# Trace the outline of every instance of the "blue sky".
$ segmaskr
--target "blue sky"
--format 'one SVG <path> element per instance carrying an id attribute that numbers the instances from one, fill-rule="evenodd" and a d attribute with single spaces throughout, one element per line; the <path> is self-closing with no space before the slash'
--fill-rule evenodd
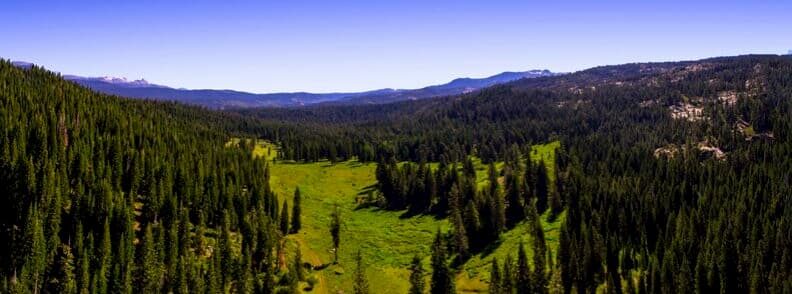
<path id="1" fill-rule="evenodd" d="M 290 91 L 354 91 L 388 87 L 411 88 L 446 82 L 456 77 L 482 77 L 510 70 L 549 69 L 555 71 L 573 71 L 599 65 L 644 61 L 666 61 L 751 53 L 785 54 L 792 46 L 792 1 L 627 1 L 235 1 L 24 1 L 0 2 L 0 57 L 33 62 L 63 73 L 91 76 L 108 75 L 146 80 L 175 87 L 229 89 L 257 92 Z"/>

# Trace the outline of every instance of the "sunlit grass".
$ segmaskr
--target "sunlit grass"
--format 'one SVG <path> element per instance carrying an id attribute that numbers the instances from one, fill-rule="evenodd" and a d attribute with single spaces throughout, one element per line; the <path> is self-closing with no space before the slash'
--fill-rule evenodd
<path id="1" fill-rule="evenodd" d="M 403 217 L 404 211 L 389 211 L 376 208 L 359 208 L 355 198 L 374 189 L 376 164 L 350 161 L 333 164 L 328 162 L 298 163 L 276 161 L 271 164 L 271 186 L 281 201 L 286 200 L 291 203 L 295 187 L 300 186 L 302 196 L 303 228 L 299 233 L 289 236 L 287 248 L 291 252 L 299 242 L 303 255 L 303 260 L 315 265 L 330 264 L 333 259 L 331 240 L 329 232 L 329 217 L 334 206 L 338 205 L 344 219 L 339 254 L 339 264 L 308 274 L 318 276 L 321 284 L 313 290 L 317 293 L 335 293 L 339 290 L 350 291 L 352 287 L 354 267 L 354 253 L 361 249 L 365 263 L 369 266 L 366 271 L 373 293 L 406 293 L 409 288 L 409 264 L 413 255 L 418 254 L 424 257 L 424 266 L 429 270 L 430 247 L 437 230 L 448 231 L 448 220 L 427 216 Z M 491 259 L 495 257 L 502 261 L 508 253 L 516 256 L 518 243 L 523 240 L 526 245 L 530 244 L 527 223 L 523 222 L 501 236 L 501 241 L 486 253 L 475 255 L 460 268 L 457 281 L 459 291 L 486 291 Z M 554 177 L 554 150 L 561 144 L 557 142 L 534 146 L 531 159 L 545 161 L 552 181 Z M 546 213 L 542 218 L 548 247 L 554 252 L 557 245 L 558 230 L 565 214 L 560 215 L 554 222 L 548 222 Z M 479 186 L 487 186 L 487 166 L 474 158 Z M 262 156 L 275 148 L 272 144 L 258 141 L 254 152 L 255 156 Z M 530 258 L 532 254 L 530 247 L 525 246 Z M 501 168 L 503 163 L 497 163 L 496 167 Z M 290 258 L 294 255 L 290 252 L 286 255 Z"/>

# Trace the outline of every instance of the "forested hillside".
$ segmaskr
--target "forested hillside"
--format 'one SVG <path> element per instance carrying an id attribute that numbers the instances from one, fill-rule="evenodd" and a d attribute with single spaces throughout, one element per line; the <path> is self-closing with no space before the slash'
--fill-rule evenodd
<path id="1" fill-rule="evenodd" d="M 403 279 L 408 268 L 411 293 L 448 293 L 469 290 L 497 293 L 557 293 L 606 291 L 610 293 L 781 293 L 792 292 L 792 132 L 792 57 L 742 56 L 673 63 L 633 64 L 595 68 L 568 75 L 517 81 L 471 93 L 428 100 L 357 106 L 320 106 L 301 109 L 260 109 L 223 113 L 173 104 L 130 100 L 93 93 L 40 68 L 20 69 L 0 60 L 0 241 L 0 292 L 99 293 L 253 293 L 308 291 L 329 292 L 327 280 L 310 281 L 303 269 L 319 271 L 331 265 L 334 272 L 324 272 L 318 277 L 339 279 L 333 290 L 380 293 L 391 281 L 367 281 L 365 257 L 398 270 L 374 275 L 379 279 Z M 258 152 L 253 141 L 233 139 L 248 136 L 266 140 L 274 162 Z M 469 279 L 485 284 L 487 289 L 461 284 Z M 542 227 L 550 222 L 556 227 L 551 237 Z M 301 280 L 312 287 L 297 289 Z M 485 261 L 488 274 L 478 270 Z M 304 247 L 308 266 L 301 262 Z M 295 190 L 301 184 L 306 196 Z"/>
<path id="2" fill-rule="evenodd" d="M 486 162 L 504 160 L 515 147 L 556 139 L 562 141 L 564 158 L 562 186 L 558 188 L 566 214 L 556 261 L 563 290 L 592 291 L 600 286 L 614 292 L 636 290 L 655 292 L 788 292 L 792 290 L 792 239 L 791 175 L 792 129 L 792 58 L 777 56 L 741 56 L 675 63 L 642 64 L 602 67 L 559 77 L 543 78 L 494 87 L 477 93 L 434 100 L 359 107 L 325 107 L 297 110 L 261 110 L 240 112 L 275 122 L 289 122 L 324 137 L 319 141 L 297 139 L 299 133 L 279 137 L 282 158 L 312 161 L 321 158 L 375 160 L 393 167 L 392 160 L 461 162 L 472 153 Z M 438 197 L 435 193 L 414 189 L 410 179 L 429 179 L 419 175 L 427 170 L 421 168 L 398 172 L 408 174 L 403 192 L 391 193 L 389 176 L 379 177 L 386 208 L 418 208 L 419 212 L 433 211 L 424 198 Z M 538 205 L 531 194 L 524 192 L 512 201 L 506 201 L 504 210 L 520 211 Z M 462 225 L 448 237 L 458 241 Z M 466 210 L 458 213 L 466 220 Z"/>
<path id="3" fill-rule="evenodd" d="M 0 63 L 0 211 L 0 293 L 148 293 L 163 292 L 186 293 L 259 292 L 273 289 L 273 249 L 279 238 L 271 221 L 277 217 L 279 202 L 270 190 L 268 166 L 265 161 L 251 159 L 250 150 L 224 147 L 228 137 L 210 122 L 223 116 L 179 105 L 126 100 L 94 93 L 39 68 L 19 69 L 4 60 Z"/>

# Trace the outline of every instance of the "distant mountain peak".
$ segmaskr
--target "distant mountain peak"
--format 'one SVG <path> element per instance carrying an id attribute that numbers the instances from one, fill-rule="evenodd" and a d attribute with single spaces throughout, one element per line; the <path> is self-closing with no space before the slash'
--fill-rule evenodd
<path id="1" fill-rule="evenodd" d="M 322 103 L 368 104 L 390 103 L 398 101 L 423 99 L 435 97 L 469 93 L 498 84 L 506 83 L 528 78 L 534 78 L 559 75 L 548 70 L 542 70 L 516 71 L 509 71 L 482 78 L 457 78 L 446 84 L 434 85 L 416 89 L 400 89 L 386 88 L 362 92 L 340 93 L 312 93 L 304 92 L 259 94 L 228 90 L 193 89 L 175 88 L 151 83 L 143 78 L 134 80 L 123 77 L 106 76 L 94 77 L 88 77 L 64 74 L 63 78 L 99 92 L 133 98 L 143 98 L 161 100 L 177 101 L 219 109 L 229 108 L 301 106 Z M 27 62 L 15 61 L 14 65 L 21 68 L 31 68 L 34 64 Z"/>
<path id="2" fill-rule="evenodd" d="M 121 87 L 146 88 L 151 87 L 164 88 L 168 88 L 164 86 L 151 83 L 144 79 L 131 80 L 125 77 L 101 76 L 103 77 L 86 77 L 71 75 L 65 75 L 64 78 L 71 81 L 80 82 L 84 84 L 87 83 L 101 83 L 113 85 Z"/>
<path id="3" fill-rule="evenodd" d="M 111 83 L 122 84 L 130 84 L 142 86 L 146 86 L 151 85 L 147 80 L 143 79 L 134 80 L 130 80 L 124 77 L 119 77 L 105 76 L 100 78 L 98 78 L 105 82 Z"/>
<path id="4" fill-rule="evenodd" d="M 17 61 L 12 61 L 12 64 L 17 67 L 25 69 L 28 69 L 35 65 L 34 64 L 29 62 Z"/>

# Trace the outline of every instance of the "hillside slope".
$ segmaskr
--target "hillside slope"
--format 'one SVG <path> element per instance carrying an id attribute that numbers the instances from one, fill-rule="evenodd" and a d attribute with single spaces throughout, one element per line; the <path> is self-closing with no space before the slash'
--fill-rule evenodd
<path id="1" fill-rule="evenodd" d="M 34 66 L 22 69 L 0 59 L 0 183 L 0 240 L 0 293 L 140 293 L 173 292 L 217 293 L 232 288 L 237 292 L 251 292 L 255 289 L 273 289 L 273 263 L 267 258 L 280 236 L 271 227 L 279 202 L 269 188 L 269 171 L 265 161 L 250 159 L 250 150 L 226 148 L 227 134 L 216 121 L 234 124 L 235 118 L 183 105 L 128 100 L 96 93 Z"/>

